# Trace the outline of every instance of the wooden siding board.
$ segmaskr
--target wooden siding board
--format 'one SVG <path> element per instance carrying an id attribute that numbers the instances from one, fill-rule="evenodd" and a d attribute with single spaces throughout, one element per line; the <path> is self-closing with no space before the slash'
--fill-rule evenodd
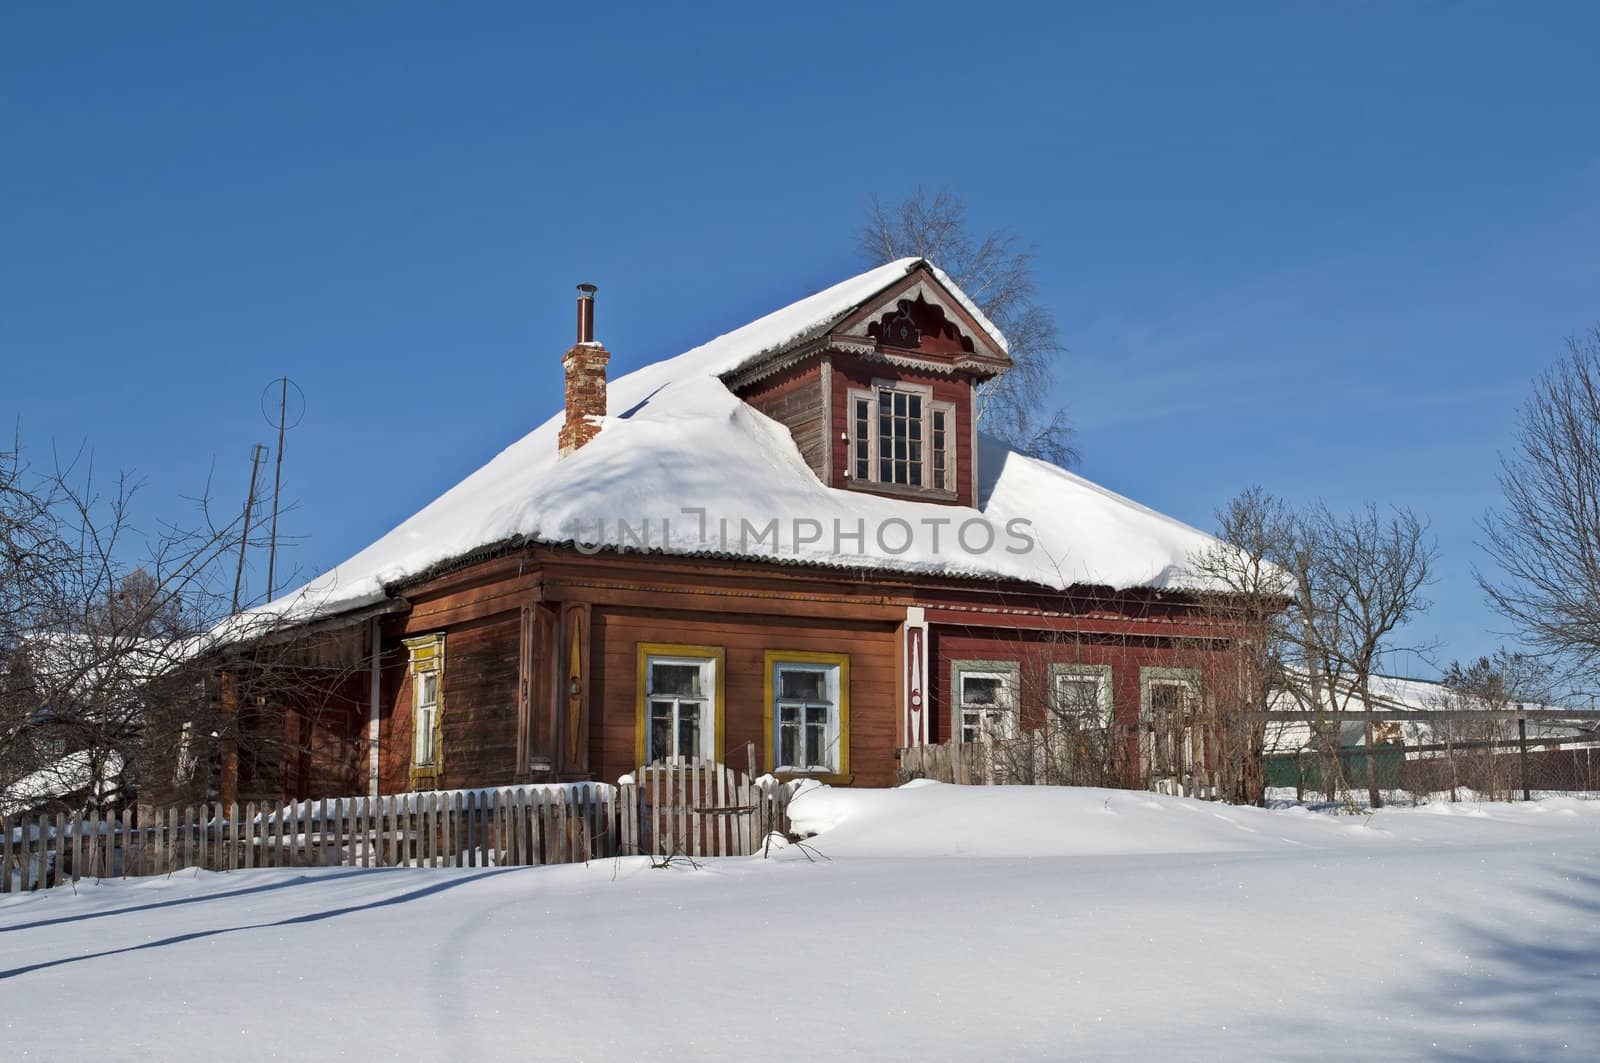
<path id="1" fill-rule="evenodd" d="M 820 358 L 809 358 L 804 361 L 756 382 L 743 390 L 742 396 L 751 406 L 787 427 L 806 463 L 821 480 L 826 476 L 829 419 L 827 397 L 824 393 Z"/>
<path id="2" fill-rule="evenodd" d="M 725 759 L 738 764 L 745 743 L 754 743 L 759 761 L 764 757 L 765 651 L 770 649 L 849 653 L 851 661 L 850 704 L 850 756 L 855 785 L 893 785 L 899 709 L 895 698 L 895 626 L 887 623 L 828 623 L 789 617 L 752 618 L 672 613 L 652 615 L 643 612 L 596 609 L 594 629 L 595 726 L 591 734 L 591 756 L 600 779 L 611 780 L 636 768 L 637 643 L 667 641 L 719 646 L 725 649 Z"/>

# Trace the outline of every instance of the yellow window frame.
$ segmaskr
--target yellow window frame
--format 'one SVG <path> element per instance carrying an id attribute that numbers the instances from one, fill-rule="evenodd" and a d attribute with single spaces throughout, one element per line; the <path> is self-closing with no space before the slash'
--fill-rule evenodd
<path id="1" fill-rule="evenodd" d="M 635 762 L 640 766 L 647 764 L 648 744 L 648 662 L 651 657 L 673 657 L 713 661 L 715 677 L 712 699 L 713 709 L 713 758 L 720 763 L 725 762 L 725 708 L 726 654 L 722 647 L 700 645 L 641 642 L 636 644 L 636 731 Z"/>
<path id="2" fill-rule="evenodd" d="M 412 729 L 410 737 L 411 749 L 408 758 L 412 788 L 436 787 L 443 770 L 442 720 L 445 710 L 444 662 L 445 658 L 445 636 L 443 632 L 403 639 L 408 655 L 408 675 L 411 685 Z M 432 741 L 433 758 L 429 764 L 419 764 L 416 759 L 416 694 L 419 677 L 427 672 L 435 675 L 435 704 Z"/>
<path id="3" fill-rule="evenodd" d="M 767 650 L 764 655 L 764 723 L 765 765 L 768 772 L 775 772 L 775 666 L 784 663 L 815 664 L 834 664 L 839 668 L 839 750 L 838 769 L 835 773 L 787 772 L 778 773 L 779 779 L 807 778 L 830 784 L 848 784 L 853 778 L 850 771 L 850 654 L 836 652 Z"/>

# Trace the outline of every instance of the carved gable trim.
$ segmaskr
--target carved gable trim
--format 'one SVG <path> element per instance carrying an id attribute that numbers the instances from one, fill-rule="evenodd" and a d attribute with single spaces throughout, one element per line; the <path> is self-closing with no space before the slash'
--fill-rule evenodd
<path id="1" fill-rule="evenodd" d="M 1010 366 L 1011 360 L 956 298 L 926 269 L 916 269 L 831 329 L 835 343 L 849 336 L 876 342 L 881 351 L 914 356 L 919 355 L 978 372 L 996 373 Z"/>
<path id="2" fill-rule="evenodd" d="M 943 307 L 936 302 L 929 302 L 924 293 L 918 292 L 915 298 L 903 298 L 896 300 L 895 307 L 867 325 L 867 334 L 886 347 L 942 353 L 973 353 L 974 341 L 948 318 Z"/>

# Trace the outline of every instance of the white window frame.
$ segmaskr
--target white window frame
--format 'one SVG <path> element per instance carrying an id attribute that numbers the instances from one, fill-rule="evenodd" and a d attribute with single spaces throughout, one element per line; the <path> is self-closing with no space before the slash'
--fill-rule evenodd
<path id="1" fill-rule="evenodd" d="M 1106 665 L 1053 665 L 1051 693 L 1056 714 L 1081 711 L 1068 706 L 1062 688 L 1068 682 L 1093 681 L 1096 687 L 1097 717 L 1094 724 L 1103 731 L 1112 725 L 1114 710 L 1111 683 L 1111 668 Z"/>
<path id="2" fill-rule="evenodd" d="M 775 658 L 771 664 L 772 680 L 772 731 L 774 771 L 795 775 L 821 775 L 836 774 L 841 771 L 841 667 L 839 663 Z M 826 763 L 801 765 L 790 763 L 783 737 L 783 715 L 785 707 L 801 709 L 802 746 L 808 722 L 804 717 L 805 709 L 825 705 L 827 712 L 824 737 L 824 749 L 829 758 Z M 821 673 L 824 677 L 824 702 L 809 700 L 783 698 L 783 674 L 790 672 Z"/>
<path id="3" fill-rule="evenodd" d="M 435 781 L 442 770 L 442 718 L 444 698 L 445 635 L 441 632 L 404 639 L 408 654 L 408 672 L 411 688 L 412 732 L 412 749 L 410 764 L 413 785 L 427 785 Z M 423 697 L 429 684 L 432 688 L 430 700 Z"/>
<path id="4" fill-rule="evenodd" d="M 643 737 L 646 765 L 672 758 L 697 758 L 711 760 L 716 759 L 716 745 L 718 698 L 717 658 L 676 654 L 652 654 L 645 655 L 645 732 Z M 654 668 L 657 664 L 692 666 L 700 668 L 700 696 L 693 698 L 667 694 L 658 696 L 653 689 Z M 699 727 L 699 749 L 692 751 L 678 750 L 680 715 L 683 704 L 698 704 L 701 708 Z M 656 750 L 654 743 L 654 711 L 656 701 L 673 701 L 671 735 L 672 751 Z"/>
<path id="5" fill-rule="evenodd" d="M 848 481 L 880 485 L 893 490 L 922 494 L 955 496 L 958 477 L 955 440 L 956 408 L 954 403 L 934 400 L 931 386 L 893 380 L 874 380 L 870 388 L 847 389 L 847 460 L 845 464 L 845 477 Z M 880 414 L 881 395 L 885 392 L 902 394 L 920 399 L 919 433 L 914 460 L 921 470 L 921 484 L 901 483 L 881 477 L 881 463 L 884 458 Z M 945 445 L 943 449 L 944 485 L 935 481 L 935 451 L 933 443 L 933 422 L 936 409 L 945 417 Z M 857 405 L 867 403 L 866 434 L 863 439 Z M 865 445 L 867 474 L 862 478 L 858 464 L 863 441 Z M 913 456 L 908 449 L 908 475 Z"/>
<path id="6" fill-rule="evenodd" d="M 1177 689 L 1180 693 L 1179 702 L 1175 710 L 1182 714 L 1192 714 L 1196 692 L 1194 683 L 1186 677 L 1162 676 L 1153 676 L 1146 679 L 1144 714 L 1146 721 L 1153 724 L 1156 713 L 1156 692 L 1160 689 Z"/>
<path id="7" fill-rule="evenodd" d="M 934 402 L 929 405 L 927 418 L 926 433 L 928 461 L 925 468 L 932 489 L 941 493 L 955 494 L 957 481 L 955 436 L 956 410 L 955 404 L 947 402 Z M 944 416 L 944 444 L 942 448 L 936 447 L 934 419 L 936 414 Z M 937 462 L 942 459 L 944 465 L 942 483 L 937 475 Z"/>
<path id="8" fill-rule="evenodd" d="M 1192 725 L 1195 713 L 1200 709 L 1200 692 L 1197 674 L 1192 669 L 1147 667 L 1140 670 L 1141 690 L 1140 719 L 1141 729 L 1141 770 L 1146 786 L 1162 777 L 1156 769 L 1181 765 L 1186 769 L 1192 766 L 1194 757 Z M 1181 715 L 1175 726 L 1157 728 L 1155 714 L 1156 690 L 1176 687 L 1181 693 L 1178 709 Z"/>
<path id="9" fill-rule="evenodd" d="M 436 667 L 417 671 L 413 677 L 413 764 L 420 768 L 434 767 L 438 759 L 438 744 L 440 693 L 440 673 Z M 431 697 L 423 696 L 431 687 Z"/>
<path id="10" fill-rule="evenodd" d="M 952 665 L 951 699 L 952 703 L 952 736 L 962 743 L 968 742 L 968 711 L 982 714 L 976 726 L 978 743 L 1015 738 L 1020 732 L 1018 693 L 1020 685 L 1020 667 L 1014 662 L 988 661 L 955 661 Z M 964 681 L 969 678 L 987 678 L 1001 680 L 1000 691 L 1004 704 L 993 706 L 967 706 Z M 991 720 L 999 724 L 993 727 Z"/>

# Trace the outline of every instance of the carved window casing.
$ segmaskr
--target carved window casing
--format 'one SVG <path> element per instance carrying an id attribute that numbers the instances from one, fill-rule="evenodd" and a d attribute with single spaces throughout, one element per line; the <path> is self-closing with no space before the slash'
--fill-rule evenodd
<path id="1" fill-rule="evenodd" d="M 411 775 L 414 786 L 435 785 L 442 770 L 442 735 L 441 726 L 444 704 L 443 681 L 444 659 L 444 635 L 440 633 L 404 640 L 407 649 L 412 706 L 412 744 Z"/>
<path id="2" fill-rule="evenodd" d="M 955 405 L 933 399 L 931 387 L 901 382 L 875 381 L 872 390 L 852 389 L 848 392 L 849 456 L 846 477 L 856 485 L 874 484 L 914 493 L 954 496 L 957 483 Z"/>
<path id="3" fill-rule="evenodd" d="M 639 643 L 637 647 L 637 758 L 642 766 L 674 758 L 719 760 L 723 756 L 724 676 L 725 651 L 719 647 L 673 644 Z"/>
<path id="4" fill-rule="evenodd" d="M 849 778 L 850 687 L 848 654 L 804 651 L 766 651 L 765 656 L 765 730 L 768 766 L 781 776 L 807 775 L 827 781 L 846 782 Z"/>

